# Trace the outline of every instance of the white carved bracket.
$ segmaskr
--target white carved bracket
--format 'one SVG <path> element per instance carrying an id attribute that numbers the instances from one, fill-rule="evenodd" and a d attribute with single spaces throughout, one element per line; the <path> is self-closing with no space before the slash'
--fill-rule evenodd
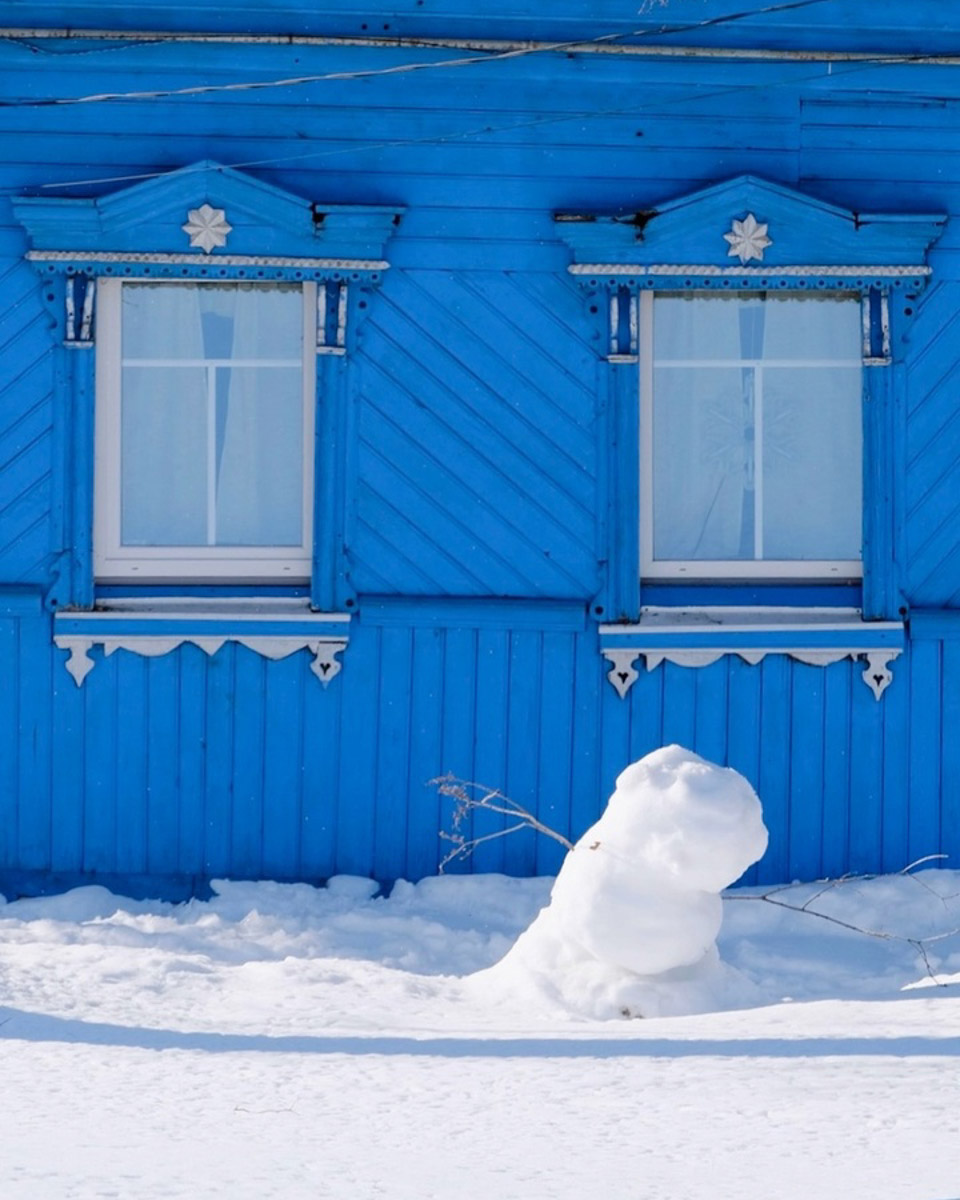
<path id="1" fill-rule="evenodd" d="M 879 701 L 883 693 L 892 681 L 893 677 L 889 664 L 900 652 L 879 651 L 865 654 L 867 665 L 862 674 L 863 680 L 870 688 L 874 695 L 875 699 Z"/>
<path id="2" fill-rule="evenodd" d="M 756 665 L 770 653 L 780 653 L 808 665 L 827 666 L 849 658 L 855 660 L 862 657 L 867 663 L 861 677 L 878 701 L 893 679 L 890 663 L 900 655 L 900 649 L 883 649 L 878 651 L 809 649 L 745 650 L 656 650 L 646 651 L 630 648 L 604 648 L 601 654 L 613 664 L 606 676 L 623 700 L 640 675 L 634 664 L 642 657 L 647 671 L 651 671 L 665 661 L 684 667 L 701 667 L 710 665 L 728 654 L 735 654 L 750 665 Z"/>
<path id="3" fill-rule="evenodd" d="M 299 636 L 245 635 L 220 635 L 212 636 L 177 634 L 171 636 L 142 634 L 91 636 L 66 634 L 54 636 L 54 641 L 59 649 L 70 651 L 65 666 L 79 688 L 96 664 L 89 653 L 94 645 L 102 646 L 105 658 L 122 649 L 148 658 L 162 656 L 185 644 L 195 645 L 211 657 L 228 641 L 237 643 L 271 660 L 279 660 L 306 648 L 315 656 L 310 668 L 325 688 L 343 668 L 338 656 L 347 648 L 347 639 L 317 638 Z"/>
<path id="4" fill-rule="evenodd" d="M 613 664 L 607 674 L 608 679 L 617 691 L 622 700 L 630 688 L 639 677 L 638 673 L 633 664 L 638 656 L 636 651 L 629 649 L 604 649 L 603 654 Z"/>

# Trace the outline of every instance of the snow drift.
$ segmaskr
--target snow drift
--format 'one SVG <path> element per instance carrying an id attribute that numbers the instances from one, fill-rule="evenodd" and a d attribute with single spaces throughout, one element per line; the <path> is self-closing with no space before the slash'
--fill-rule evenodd
<path id="1" fill-rule="evenodd" d="M 603 815 L 569 852 L 552 889 L 550 902 L 499 965 L 482 974 L 509 994 L 530 996 L 531 991 L 581 1015 L 596 1017 L 674 1015 L 735 1006 L 752 1000 L 752 987 L 735 972 L 721 964 L 714 944 L 722 922 L 722 890 L 734 882 L 766 850 L 767 838 L 760 802 L 749 783 L 736 770 L 717 766 L 674 744 L 654 752 L 623 770 Z"/>

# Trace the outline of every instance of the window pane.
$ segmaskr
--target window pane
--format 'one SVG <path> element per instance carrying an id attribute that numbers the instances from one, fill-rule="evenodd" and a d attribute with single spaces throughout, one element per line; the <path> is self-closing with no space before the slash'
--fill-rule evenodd
<path id="1" fill-rule="evenodd" d="M 787 296 L 763 293 L 701 294 L 656 297 L 654 307 L 654 360 L 652 378 L 653 559 L 657 561 L 754 561 L 855 560 L 860 559 L 862 474 L 860 301 L 848 295 Z"/>
<path id="2" fill-rule="evenodd" d="M 121 544 L 128 546 L 203 545 L 207 540 L 206 477 L 207 398 L 206 371 L 202 368 L 124 367 L 122 378 L 121 439 Z"/>
<path id="3" fill-rule="evenodd" d="M 771 368 L 764 371 L 763 478 L 764 557 L 778 559 L 859 559 L 861 543 L 862 442 L 860 369 L 836 367 L 793 371 Z"/>
<path id="4" fill-rule="evenodd" d="M 738 360 L 741 356 L 740 328 L 742 303 L 736 295 L 717 295 L 687 294 L 680 296 L 658 296 L 656 300 L 654 343 L 654 360 L 688 361 L 726 359 Z"/>
<path id="5" fill-rule="evenodd" d="M 257 545 L 296 546 L 302 543 L 303 454 L 302 449 L 302 384 L 299 370 L 279 368 L 232 368 L 218 371 L 218 422 L 216 504 L 216 545 Z"/>
<path id="6" fill-rule="evenodd" d="M 123 288 L 123 354 L 125 359 L 212 358 L 216 359 L 255 358 L 299 360 L 302 342 L 302 291 L 299 285 L 126 283 Z"/>
<path id="7" fill-rule="evenodd" d="M 657 559 L 736 559 L 753 557 L 753 430 L 740 368 L 661 368 L 654 373 L 654 554 Z"/>
<path id="8" fill-rule="evenodd" d="M 122 543 L 129 546 L 300 547 L 304 541 L 303 291 L 299 285 L 130 283 L 123 286 L 122 499 Z"/>
<path id="9" fill-rule="evenodd" d="M 790 359 L 844 361 L 859 365 L 861 357 L 861 310 L 859 298 L 812 294 L 801 298 L 789 298 L 774 294 L 764 300 L 764 319 L 763 356 L 768 359 Z"/>

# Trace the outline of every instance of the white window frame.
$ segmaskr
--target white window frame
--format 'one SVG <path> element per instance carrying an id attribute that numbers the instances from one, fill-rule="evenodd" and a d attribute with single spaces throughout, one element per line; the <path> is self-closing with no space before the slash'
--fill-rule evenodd
<path id="1" fill-rule="evenodd" d="M 639 296 L 638 349 L 640 430 L 639 444 L 640 494 L 640 578 L 647 580 L 672 580 L 685 579 L 703 582 L 714 580 L 760 581 L 768 579 L 814 581 L 860 580 L 863 576 L 863 560 L 655 560 L 654 555 L 654 462 L 653 439 L 654 377 L 654 303 L 657 295 L 677 295 L 681 292 L 643 290 Z M 802 299 L 806 293 L 792 292 L 788 294 Z M 863 496 L 861 483 L 861 513 Z"/>
<path id="2" fill-rule="evenodd" d="M 245 582 L 302 583 L 310 581 L 313 556 L 314 444 L 316 398 L 316 336 L 317 284 L 309 281 L 297 281 L 302 291 L 303 328 L 302 515 L 302 542 L 298 547 L 284 546 L 227 547 L 203 546 L 126 547 L 121 544 L 121 402 L 122 356 L 121 299 L 124 283 L 144 283 L 205 286 L 204 281 L 126 277 L 98 279 L 97 308 L 93 558 L 95 579 L 101 583 L 168 582 L 179 579 L 195 583 Z"/>

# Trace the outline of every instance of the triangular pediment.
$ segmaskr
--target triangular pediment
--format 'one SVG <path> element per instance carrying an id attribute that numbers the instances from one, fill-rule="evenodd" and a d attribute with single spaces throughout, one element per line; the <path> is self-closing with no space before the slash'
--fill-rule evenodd
<path id="1" fill-rule="evenodd" d="M 856 212 L 833 205 L 801 192 L 747 174 L 640 211 L 614 214 L 558 214 L 559 234 L 573 250 L 576 263 L 612 263 L 650 267 L 657 264 L 687 264 L 736 269 L 738 265 L 763 266 L 771 271 L 813 265 L 913 266 L 924 264 L 929 247 L 940 234 L 946 217 L 926 214 L 876 214 Z"/>
<path id="2" fill-rule="evenodd" d="M 25 197 L 14 202 L 14 213 L 26 228 L 33 251 L 71 251 L 122 254 L 189 254 L 214 259 L 219 255 L 333 257 L 349 259 L 379 259 L 402 210 L 392 207 L 353 205 L 322 205 L 267 183 L 241 171 L 207 160 L 132 184 L 95 198 Z M 199 211 L 219 213 L 215 245 L 191 244 L 191 233 L 183 229 Z"/>

